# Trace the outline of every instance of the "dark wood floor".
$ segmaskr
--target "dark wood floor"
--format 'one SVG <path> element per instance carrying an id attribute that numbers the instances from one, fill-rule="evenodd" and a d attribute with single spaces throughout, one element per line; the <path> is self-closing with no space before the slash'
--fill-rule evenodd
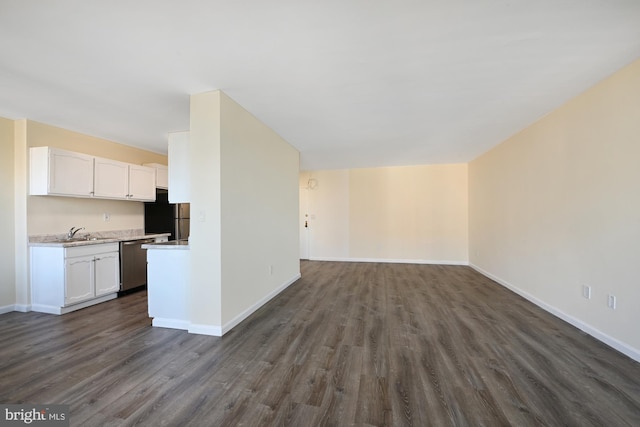
<path id="1" fill-rule="evenodd" d="M 467 267 L 387 264 L 302 262 L 302 278 L 223 338 L 194 335 L 181 331 L 150 327 L 144 291 L 62 316 L 15 312 L 0 316 L 0 403 L 61 403 L 70 405 L 72 426 L 165 425 L 177 426 L 274 425 L 309 426 L 455 425 L 516 426 L 562 425 L 585 426 L 640 426 L 640 365 L 548 314 Z"/>

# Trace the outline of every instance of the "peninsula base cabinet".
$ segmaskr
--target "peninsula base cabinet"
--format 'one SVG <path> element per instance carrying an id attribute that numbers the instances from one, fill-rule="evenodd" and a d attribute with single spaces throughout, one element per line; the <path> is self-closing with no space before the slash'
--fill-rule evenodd
<path id="1" fill-rule="evenodd" d="M 31 275 L 32 307 L 33 311 L 55 314 L 62 314 L 116 298 L 120 287 L 119 270 L 119 243 L 105 243 L 72 247 L 31 247 Z"/>
<path id="2" fill-rule="evenodd" d="M 147 249 L 148 287 L 148 309 L 149 317 L 153 318 L 151 326 L 177 329 L 188 330 L 190 323 L 188 307 L 189 271 L 190 257 L 190 250 L 178 249 L 159 249 L 163 247 L 150 245 Z"/>

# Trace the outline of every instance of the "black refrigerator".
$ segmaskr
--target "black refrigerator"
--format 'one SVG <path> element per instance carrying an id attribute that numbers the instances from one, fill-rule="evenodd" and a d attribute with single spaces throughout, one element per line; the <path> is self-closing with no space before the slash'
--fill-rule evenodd
<path id="1" fill-rule="evenodd" d="M 145 202 L 145 234 L 160 233 L 170 233 L 169 240 L 181 240 L 188 239 L 190 226 L 190 207 L 188 203 L 174 204 L 169 203 L 168 198 L 168 191 L 163 189 L 157 189 L 155 202 Z"/>

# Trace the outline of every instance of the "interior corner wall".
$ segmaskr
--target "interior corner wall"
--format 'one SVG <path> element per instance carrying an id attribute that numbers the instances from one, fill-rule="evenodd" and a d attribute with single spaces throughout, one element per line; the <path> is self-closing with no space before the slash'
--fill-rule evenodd
<path id="1" fill-rule="evenodd" d="M 14 198 L 15 186 L 14 153 L 14 120 L 0 118 L 0 183 L 0 207 L 0 238 L 3 243 L 0 247 L 0 313 L 12 311 L 16 300 L 15 247 L 15 235 L 14 231 L 15 215 L 15 202 Z"/>
<path id="2" fill-rule="evenodd" d="M 222 321 L 224 333 L 300 277 L 298 219 L 298 195 L 299 153 L 282 138 L 229 97 L 221 93 L 221 178 L 222 294 Z"/>
<path id="3" fill-rule="evenodd" d="M 220 152 L 220 91 L 214 91 L 190 96 L 190 108 L 189 161 L 191 177 L 190 182 L 190 191 L 191 199 L 190 206 L 191 216 L 189 242 L 190 249 L 189 320 L 191 324 L 189 332 L 218 336 L 222 335 L 221 267 L 221 238 L 220 167 L 221 163 Z"/>
<path id="4" fill-rule="evenodd" d="M 640 300 L 640 185 L 640 142 L 640 61 L 636 61 L 469 164 L 470 262 L 474 267 L 557 315 L 639 361 L 640 359 L 640 312 L 637 305 Z M 617 297 L 617 308 L 608 307 L 609 294 Z M 583 286 L 591 286 L 591 300 L 583 297 Z"/>
<path id="5" fill-rule="evenodd" d="M 468 180 L 466 164 L 449 164 L 335 170 L 311 171 L 305 173 L 313 179 L 314 187 L 308 189 L 310 219 L 309 223 L 310 259 L 325 260 L 403 262 L 452 264 L 468 264 Z"/>

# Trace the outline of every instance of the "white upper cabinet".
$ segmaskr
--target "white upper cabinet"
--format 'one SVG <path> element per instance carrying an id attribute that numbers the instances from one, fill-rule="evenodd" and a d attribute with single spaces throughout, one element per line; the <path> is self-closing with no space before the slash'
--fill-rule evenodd
<path id="1" fill-rule="evenodd" d="M 168 166 L 161 165 L 157 167 L 156 168 L 156 187 L 159 188 L 168 189 Z"/>
<path id="2" fill-rule="evenodd" d="M 129 165 L 129 191 L 128 196 L 130 200 L 151 201 L 155 201 L 156 195 L 156 172 L 155 168 L 137 165 Z"/>
<path id="3" fill-rule="evenodd" d="M 94 156 L 48 147 L 32 147 L 30 151 L 30 195 L 54 195 L 80 197 L 93 197 L 93 168 Z"/>
<path id="4" fill-rule="evenodd" d="M 156 194 L 156 168 L 122 162 L 68 151 L 50 147 L 31 147 L 30 152 L 30 195 L 51 195 L 77 197 L 90 197 L 121 200 L 148 201 L 154 201 Z"/>
<path id="5" fill-rule="evenodd" d="M 156 163 L 147 163 L 143 165 L 145 166 L 152 167 L 156 169 L 156 188 L 168 189 L 168 166 Z"/>
<path id="6" fill-rule="evenodd" d="M 129 166 L 127 163 L 96 157 L 94 167 L 94 197 L 118 199 L 127 199 L 129 194 Z"/>
<path id="7" fill-rule="evenodd" d="M 95 197 L 103 198 L 145 201 L 151 201 L 155 200 L 156 178 L 154 168 L 132 164 L 96 157 L 94 171 L 94 187 Z"/>
<path id="8" fill-rule="evenodd" d="M 190 203 L 190 187 L 191 183 L 190 164 L 189 131 L 169 133 L 168 144 L 168 169 L 169 175 L 168 198 L 170 203 Z"/>

